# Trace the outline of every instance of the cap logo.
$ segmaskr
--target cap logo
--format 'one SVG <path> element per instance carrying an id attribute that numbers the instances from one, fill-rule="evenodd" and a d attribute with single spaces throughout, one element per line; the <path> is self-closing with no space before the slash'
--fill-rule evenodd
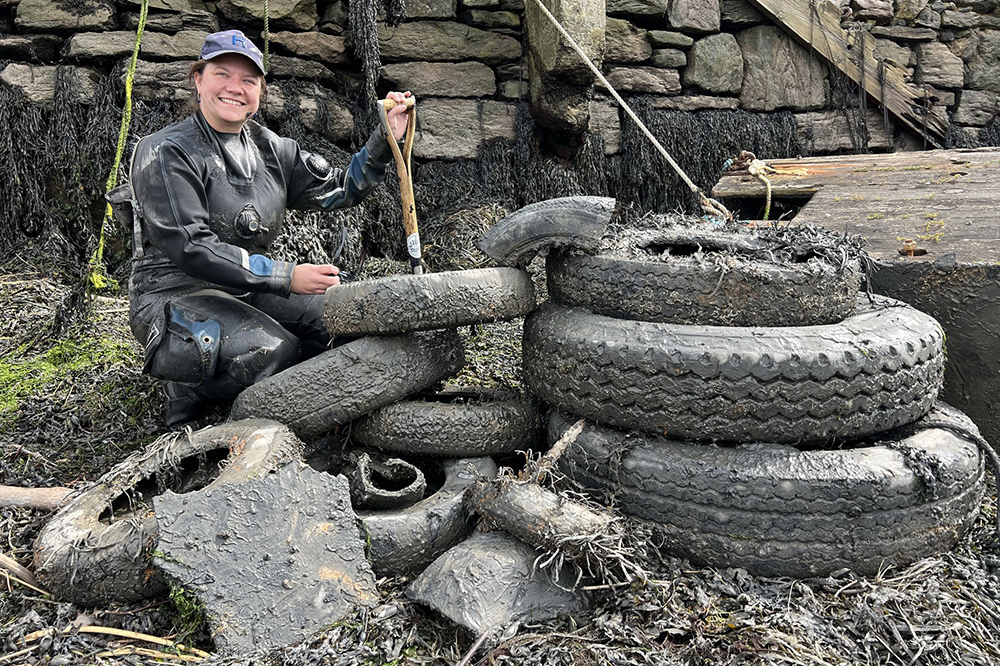
<path id="1" fill-rule="evenodd" d="M 263 75 L 265 71 L 261 50 L 239 30 L 230 30 L 211 34 L 206 38 L 201 51 L 201 57 L 207 60 L 226 53 L 238 53 L 251 59 Z"/>

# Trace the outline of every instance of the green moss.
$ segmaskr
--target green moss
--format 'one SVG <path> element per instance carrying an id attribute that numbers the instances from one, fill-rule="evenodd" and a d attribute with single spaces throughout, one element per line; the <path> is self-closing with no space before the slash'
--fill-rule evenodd
<path id="1" fill-rule="evenodd" d="M 122 363 L 137 364 L 138 358 L 134 348 L 126 343 L 105 338 L 84 338 L 59 341 L 43 352 L 31 355 L 27 344 L 21 346 L 0 362 L 0 426 L 14 419 L 21 402 L 27 397 L 45 392 L 46 388 L 70 378 L 76 373 L 98 366 L 105 367 Z"/>

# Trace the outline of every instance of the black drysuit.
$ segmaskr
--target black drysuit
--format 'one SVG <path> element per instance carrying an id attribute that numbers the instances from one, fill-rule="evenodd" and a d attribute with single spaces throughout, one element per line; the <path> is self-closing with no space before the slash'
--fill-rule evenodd
<path id="1" fill-rule="evenodd" d="M 321 322 L 322 297 L 290 294 L 293 263 L 269 259 L 264 253 L 281 230 L 286 208 L 331 210 L 355 205 L 382 180 L 391 152 L 386 140 L 377 130 L 345 169 L 333 168 L 324 158 L 301 149 L 295 141 L 280 136 L 250 120 L 237 135 L 214 131 L 199 111 L 191 116 L 140 140 L 133 158 L 130 178 L 136 215 L 134 262 L 130 285 L 130 327 L 146 351 L 144 371 L 166 380 L 168 397 L 176 399 L 178 392 L 191 399 L 232 399 L 240 390 L 298 361 L 303 344 L 317 347 L 330 341 Z"/>

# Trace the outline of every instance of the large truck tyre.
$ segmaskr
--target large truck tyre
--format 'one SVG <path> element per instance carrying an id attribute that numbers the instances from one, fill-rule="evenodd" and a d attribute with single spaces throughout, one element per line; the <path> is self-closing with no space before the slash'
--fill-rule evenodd
<path id="1" fill-rule="evenodd" d="M 797 327 L 727 327 L 675 325 L 618 319 L 548 303 L 525 319 L 522 363 L 528 388 L 547 403 L 602 424 L 694 441 L 805 443 L 862 437 L 912 422 L 930 410 L 942 386 L 944 366 L 943 331 L 935 319 L 900 302 L 883 297 L 859 298 L 858 313 L 837 324 Z"/>
<path id="2" fill-rule="evenodd" d="M 649 522 L 670 553 L 701 565 L 745 568 L 754 575 L 804 577 L 823 576 L 845 567 L 869 576 L 887 565 L 902 565 L 952 548 L 975 520 L 984 491 L 984 460 L 976 443 L 948 428 L 922 428 L 919 423 L 883 434 L 878 443 L 858 443 L 841 449 L 805 450 L 774 444 L 747 444 L 730 447 L 713 447 L 607 428 L 588 422 L 575 443 L 560 459 L 560 467 L 602 501 L 612 502 L 624 513 Z M 939 402 L 926 419 L 946 419 L 974 434 L 979 432 L 965 415 Z M 549 421 L 549 441 L 554 441 L 577 420 L 554 412 Z"/>

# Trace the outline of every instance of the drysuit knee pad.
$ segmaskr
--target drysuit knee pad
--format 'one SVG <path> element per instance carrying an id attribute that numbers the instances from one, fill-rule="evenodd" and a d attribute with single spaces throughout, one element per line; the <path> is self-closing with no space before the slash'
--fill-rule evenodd
<path id="1" fill-rule="evenodd" d="M 199 319 L 200 314 L 173 303 L 166 303 L 162 317 L 151 326 L 147 344 L 143 371 L 155 377 L 188 385 L 197 385 L 212 377 L 216 372 L 221 344 L 222 327 L 219 322 L 209 317 Z"/>

